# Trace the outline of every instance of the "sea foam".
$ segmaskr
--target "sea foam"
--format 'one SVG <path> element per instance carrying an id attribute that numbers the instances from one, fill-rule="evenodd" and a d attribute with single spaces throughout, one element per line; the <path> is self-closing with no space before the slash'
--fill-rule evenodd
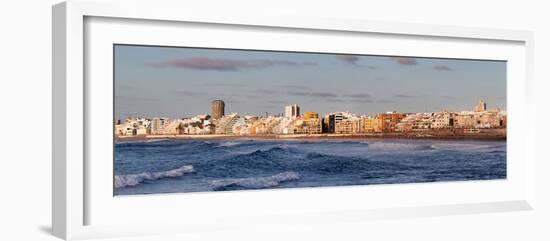
<path id="1" fill-rule="evenodd" d="M 218 145 L 221 147 L 229 147 L 236 146 L 241 144 L 241 142 L 233 141 L 226 141 L 228 142 L 223 142 Z"/>
<path id="2" fill-rule="evenodd" d="M 146 180 L 155 180 L 163 178 L 179 177 L 185 174 L 194 172 L 194 169 L 192 165 L 184 165 L 179 168 L 166 171 L 154 172 L 144 172 L 136 174 L 118 175 L 115 176 L 114 181 L 115 188 L 122 188 L 130 186 L 134 186 L 139 184 Z"/>
<path id="3" fill-rule="evenodd" d="M 433 148 L 431 145 L 419 143 L 411 143 L 389 142 L 371 142 L 373 143 L 368 143 L 368 147 L 370 150 L 385 151 L 415 151 L 428 150 L 432 150 Z"/>
<path id="4" fill-rule="evenodd" d="M 237 188 L 252 189 L 256 189 L 269 188 L 274 187 L 279 185 L 283 182 L 297 180 L 301 178 L 299 174 L 295 172 L 290 171 L 281 173 L 271 176 L 262 177 L 240 178 L 231 179 L 215 180 L 209 182 L 213 190 L 218 191 L 226 190 L 237 187 Z"/>

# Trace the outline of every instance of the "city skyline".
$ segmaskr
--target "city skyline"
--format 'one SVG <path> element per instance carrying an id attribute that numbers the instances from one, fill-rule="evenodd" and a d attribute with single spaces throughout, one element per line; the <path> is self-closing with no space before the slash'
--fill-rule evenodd
<path id="1" fill-rule="evenodd" d="M 268 113 L 268 112 L 261 114 L 246 114 L 235 112 L 226 112 L 225 109 L 226 106 L 224 100 L 214 100 L 210 102 L 210 109 L 192 116 L 179 116 L 175 117 L 157 116 L 135 115 L 126 117 L 134 119 L 136 118 L 155 119 L 191 119 L 200 116 L 209 116 L 213 119 L 218 119 L 223 117 L 236 115 L 238 116 L 261 117 L 290 117 L 294 118 L 303 116 L 307 112 L 317 114 L 322 117 L 331 114 L 349 114 L 355 116 L 360 116 L 373 117 L 380 114 L 389 113 L 411 114 L 440 113 L 450 112 L 457 113 L 482 112 L 482 111 L 489 110 L 499 112 L 505 112 L 507 111 L 499 108 L 488 108 L 489 105 L 482 100 L 479 100 L 478 104 L 472 108 L 463 110 L 457 110 L 449 111 L 448 109 L 444 109 L 437 111 L 421 111 L 417 112 L 407 111 L 397 111 L 393 110 L 369 113 L 358 113 L 350 111 L 336 110 L 325 113 L 321 113 L 314 110 L 306 110 L 302 112 L 300 104 L 294 103 L 283 106 L 280 107 L 285 109 L 278 113 Z M 217 107 L 215 111 L 213 103 L 222 102 L 223 107 Z M 483 102 L 484 108 L 483 110 L 479 110 L 479 104 Z M 115 119 L 116 123 L 125 119 Z M 224 114 L 215 114 L 216 112 L 222 113 Z M 268 116 L 264 115 L 267 113 L 269 114 Z"/>
<path id="2" fill-rule="evenodd" d="M 282 114 L 286 105 L 298 104 L 303 111 L 313 111 L 323 115 L 330 112 L 345 111 L 361 114 L 371 114 L 388 111 L 409 112 L 425 112 L 447 110 L 458 111 L 471 109 L 471 104 L 483 99 L 490 103 L 489 108 L 506 109 L 506 62 L 501 61 L 445 59 L 313 53 L 231 50 L 165 47 L 115 45 L 115 119 L 122 119 L 131 116 L 178 118 L 210 113 L 210 101 L 217 99 L 225 100 L 225 113 L 235 112 L 246 115 Z"/>
<path id="3" fill-rule="evenodd" d="M 228 135 L 250 136 L 263 135 L 292 135 L 297 134 L 303 136 L 325 134 L 370 135 L 374 133 L 395 135 L 402 136 L 431 136 L 436 135 L 448 137 L 480 133 L 484 130 L 482 136 L 494 138 L 500 138 L 505 137 L 507 122 L 507 112 L 496 109 L 487 109 L 487 103 L 481 100 L 470 111 L 452 112 L 445 111 L 441 112 L 414 113 L 387 112 L 369 116 L 346 112 L 335 112 L 322 117 L 316 112 L 307 111 L 300 114 L 300 107 L 296 104 L 285 106 L 284 116 L 241 116 L 237 113 L 225 115 L 225 103 L 221 100 L 211 101 L 212 107 L 211 115 L 205 114 L 188 118 L 174 119 L 156 117 L 152 118 L 137 117 L 115 122 L 115 136 L 120 137 L 170 135 Z"/>

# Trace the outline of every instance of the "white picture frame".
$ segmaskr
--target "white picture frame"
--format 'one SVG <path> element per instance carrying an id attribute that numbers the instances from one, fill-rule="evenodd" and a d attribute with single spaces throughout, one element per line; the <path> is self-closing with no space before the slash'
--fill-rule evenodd
<path id="1" fill-rule="evenodd" d="M 320 223 L 341 222 L 347 220 L 364 220 L 522 210 L 533 209 L 535 161 L 533 153 L 534 139 L 531 120 L 527 117 L 532 111 L 529 107 L 532 99 L 533 33 L 526 31 L 486 29 L 449 26 L 364 21 L 360 20 L 308 18 L 261 13 L 242 15 L 212 15 L 186 7 L 184 3 L 165 1 L 127 3 L 120 1 L 101 2 L 73 0 L 53 6 L 53 117 L 52 218 L 53 234 L 64 239 L 77 239 L 126 235 L 197 231 L 248 225 L 293 225 L 301 222 Z M 219 30 L 234 31 L 251 28 L 251 33 L 274 31 L 278 34 L 295 31 L 305 35 L 312 31 L 319 36 L 333 34 L 335 38 L 348 34 L 387 36 L 398 39 L 417 38 L 427 41 L 449 41 L 458 48 L 473 47 L 472 52 L 483 47 L 487 49 L 470 56 L 505 58 L 512 63 L 508 73 L 508 97 L 510 118 L 509 123 L 509 178 L 505 181 L 387 185 L 363 187 L 344 187 L 265 191 L 232 192 L 220 194 L 153 195 L 123 198 L 108 197 L 105 187 L 113 180 L 97 181 L 95 175 L 112 174 L 112 170 L 92 162 L 96 145 L 101 138 L 90 138 L 91 130 L 107 129 L 105 133 L 112 134 L 112 130 L 105 126 L 89 125 L 91 119 L 104 117 L 95 110 L 113 99 L 90 103 L 112 79 L 100 86 L 86 82 L 85 78 L 98 78 L 90 75 L 86 68 L 98 69 L 98 59 L 113 57 L 101 54 L 102 44 L 123 41 L 141 44 L 156 44 L 180 45 L 176 40 L 159 43 L 163 39 L 145 38 L 132 34 L 131 30 L 116 36 L 108 34 L 128 28 L 145 23 L 151 31 L 160 31 L 157 37 L 162 38 L 163 24 L 179 29 L 181 24 L 206 24 L 195 31 Z M 368 201 L 350 201 L 345 209 L 321 202 L 315 205 L 307 200 L 323 200 L 330 196 L 352 197 L 356 195 L 378 195 Z M 234 211 L 213 209 L 212 214 L 198 213 L 204 209 L 186 210 L 180 206 L 182 202 L 206 206 L 215 204 L 214 200 L 222 200 L 233 205 Z M 383 197 L 395 197 L 406 192 L 412 195 L 425 194 L 427 199 L 433 199 L 440 193 L 456 189 L 456 195 L 448 195 L 440 200 L 425 200 L 417 199 L 390 201 Z M 242 204 L 246 200 L 256 203 L 270 204 L 284 196 L 304 201 L 292 204 L 279 200 L 281 207 Z M 143 212 L 141 218 L 130 213 L 143 205 L 163 207 Z M 414 51 L 402 52 L 398 49 L 388 54 L 401 55 L 415 55 Z M 435 53 L 438 47 L 431 50 L 418 50 L 417 53 Z M 436 55 L 452 57 L 455 51 Z M 180 217 L 183 211 L 194 221 Z M 96 56 L 89 60 L 90 48 Z M 501 52 L 497 42 L 506 47 Z M 97 24 L 88 29 L 85 24 Z M 340 203 L 344 198 L 331 200 Z M 281 45 L 277 48 L 293 48 L 286 46 Z M 85 41 L 96 41 L 90 45 Z M 371 206 L 361 208 L 364 203 Z M 461 57 L 468 56 L 467 50 Z M 111 64 L 112 60 L 102 59 Z M 467 193 L 473 197 L 463 197 Z M 211 45 L 220 45 L 212 41 Z M 93 220 L 89 217 L 100 217 Z"/>

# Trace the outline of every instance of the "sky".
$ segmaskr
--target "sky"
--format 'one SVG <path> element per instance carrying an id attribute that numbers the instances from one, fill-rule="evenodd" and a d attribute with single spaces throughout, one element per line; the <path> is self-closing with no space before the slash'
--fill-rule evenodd
<path id="1" fill-rule="evenodd" d="M 312 111 L 321 114 L 342 111 L 348 111 L 361 115 L 372 115 L 376 113 L 389 111 L 408 112 L 432 112 L 444 110 L 455 111 L 472 110 L 479 100 L 485 100 L 489 109 L 506 109 L 506 61 L 501 61 L 382 56 L 321 53 L 281 52 L 254 50 L 237 50 L 127 45 L 114 45 L 114 77 L 115 119 L 124 119 L 130 116 L 180 118 L 203 114 L 210 114 L 210 101 L 221 98 L 226 104 L 225 113 L 237 112 L 241 115 L 272 115 L 284 113 L 284 105 L 299 104 L 301 112 Z"/>

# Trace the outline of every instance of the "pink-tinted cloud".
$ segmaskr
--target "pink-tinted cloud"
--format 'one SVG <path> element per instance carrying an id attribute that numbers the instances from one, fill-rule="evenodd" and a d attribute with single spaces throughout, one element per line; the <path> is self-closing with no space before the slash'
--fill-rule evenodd
<path id="1" fill-rule="evenodd" d="M 336 58 L 349 64 L 353 65 L 357 65 L 358 60 L 359 62 L 359 58 L 358 56 L 350 55 L 336 55 Z"/>
<path id="2" fill-rule="evenodd" d="M 361 64 L 359 63 L 360 59 L 360 57 L 355 55 L 350 55 L 343 54 L 339 55 L 335 55 L 335 57 L 339 60 L 344 62 L 350 65 L 357 67 L 362 67 L 367 68 L 372 70 L 377 69 L 378 69 L 378 66 L 369 65 Z"/>
<path id="3" fill-rule="evenodd" d="M 245 69 L 257 69 L 273 67 L 288 67 L 311 66 L 317 65 L 315 63 L 309 62 L 298 62 L 282 60 L 258 59 L 260 60 L 242 60 L 221 58 L 203 57 L 191 57 L 187 58 L 175 59 L 157 63 L 148 64 L 149 66 L 158 67 L 167 67 L 182 68 L 200 70 L 230 71 L 237 71 Z"/>
<path id="4" fill-rule="evenodd" d="M 417 60 L 415 58 L 411 57 L 391 57 L 392 60 L 397 63 L 403 65 L 415 65 L 417 64 Z"/>

